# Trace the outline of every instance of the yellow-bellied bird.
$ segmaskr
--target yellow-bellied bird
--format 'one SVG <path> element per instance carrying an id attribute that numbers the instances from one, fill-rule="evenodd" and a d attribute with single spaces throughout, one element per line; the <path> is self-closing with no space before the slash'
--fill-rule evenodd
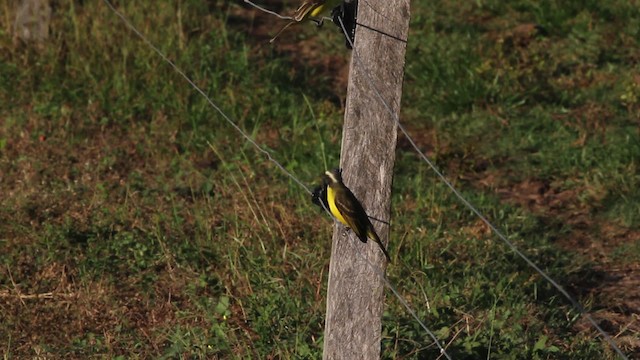
<path id="1" fill-rule="evenodd" d="M 319 26 L 321 26 L 323 22 L 323 15 L 330 13 L 332 9 L 336 7 L 342 3 L 342 0 L 304 0 L 303 2 L 293 14 L 293 20 L 286 24 L 270 41 L 271 42 L 275 41 L 278 36 L 286 29 L 293 24 L 300 23 L 306 21 L 314 21 Z"/>
<path id="2" fill-rule="evenodd" d="M 332 171 L 326 171 L 323 177 L 323 185 L 313 191 L 312 201 L 318 205 L 323 204 L 325 208 L 331 212 L 333 216 L 346 226 L 352 229 L 356 235 L 362 242 L 366 243 L 369 237 L 379 245 L 387 260 L 390 262 L 390 257 L 388 253 L 377 234 L 366 212 L 361 204 L 352 192 L 343 182 L 340 169 L 336 169 Z"/>

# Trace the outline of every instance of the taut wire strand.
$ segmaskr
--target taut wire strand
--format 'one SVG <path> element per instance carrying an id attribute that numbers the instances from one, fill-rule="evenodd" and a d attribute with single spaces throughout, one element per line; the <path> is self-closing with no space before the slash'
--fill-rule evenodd
<path id="1" fill-rule="evenodd" d="M 422 159 L 436 174 L 440 179 L 468 209 L 472 211 L 479 218 L 514 252 L 539 274 L 561 293 L 594 327 L 603 337 L 622 359 L 628 359 L 626 355 L 622 352 L 609 335 L 600 327 L 589 313 L 558 283 L 540 268 L 521 251 L 495 226 L 473 205 L 464 197 L 427 157 L 419 148 L 410 136 L 405 128 L 400 122 L 398 116 L 392 110 L 389 104 L 383 97 L 375 85 L 364 64 L 360 58 L 354 44 L 350 38 L 346 36 L 348 42 L 352 45 L 353 56 L 359 64 L 364 69 L 363 73 L 369 85 L 409 142 Z M 337 17 L 342 30 L 345 36 L 347 32 L 341 18 Z"/>
<path id="2" fill-rule="evenodd" d="M 268 160 L 274 164 L 292 180 L 303 188 L 309 195 L 313 192 L 300 180 L 276 160 L 272 156 L 268 151 L 263 148 L 258 144 L 235 123 L 210 97 L 187 76 L 184 72 L 137 29 L 125 16 L 115 9 L 109 0 L 103 0 L 107 5 L 123 22 L 128 28 L 132 31 L 167 63 L 195 90 L 204 97 L 209 104 L 238 132 L 251 144 L 260 152 L 264 154 Z M 434 339 L 442 354 L 451 359 L 439 342 L 435 336 L 417 316 L 406 301 L 399 294 L 399 293 L 382 272 L 378 269 L 359 252 L 358 255 L 362 257 L 382 279 L 392 292 L 398 299 L 412 316 L 429 335 Z M 281 18 L 286 19 L 290 19 L 287 17 L 283 17 L 278 14 L 257 6 L 250 1 L 244 0 L 246 2 L 265 12 L 276 15 Z M 323 209 L 328 213 L 335 223 L 339 222 L 321 202 Z"/>
<path id="3" fill-rule="evenodd" d="M 199 87 L 171 60 L 155 46 L 134 26 L 129 22 L 127 18 L 115 9 L 109 0 L 103 0 L 107 5 L 125 24 L 128 27 L 155 52 L 166 62 L 181 76 L 199 93 L 203 96 L 206 100 L 226 121 L 260 152 L 264 154 L 267 158 L 270 161 L 274 164 L 292 180 L 293 180 L 304 189 L 307 193 L 312 194 L 312 191 L 303 183 L 298 179 L 282 165 L 272 157 L 271 153 L 264 149 L 258 144 L 233 121 L 230 118 L 215 102 Z"/>

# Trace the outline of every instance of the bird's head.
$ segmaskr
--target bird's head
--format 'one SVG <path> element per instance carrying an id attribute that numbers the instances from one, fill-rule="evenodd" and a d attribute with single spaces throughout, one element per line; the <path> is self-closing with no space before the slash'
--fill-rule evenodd
<path id="1" fill-rule="evenodd" d="M 323 177 L 326 184 L 331 184 L 342 183 L 342 177 L 341 175 L 342 171 L 339 167 L 330 171 L 325 171 L 324 177 Z"/>
<path id="2" fill-rule="evenodd" d="M 326 185 L 322 185 L 324 186 L 318 186 L 313 189 L 312 194 L 312 203 L 321 207 L 322 207 L 321 202 L 327 201 L 326 200 Z"/>

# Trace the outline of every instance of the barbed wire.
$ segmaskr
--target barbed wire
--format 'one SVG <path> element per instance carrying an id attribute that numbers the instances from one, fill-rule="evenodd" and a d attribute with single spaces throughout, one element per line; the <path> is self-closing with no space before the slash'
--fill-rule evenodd
<path id="1" fill-rule="evenodd" d="M 272 154 L 263 148 L 245 132 L 198 86 L 172 61 L 161 51 L 143 34 L 121 13 L 117 10 L 109 0 L 103 0 L 112 12 L 116 14 L 128 28 L 132 31 L 148 46 L 156 53 L 195 90 L 238 132 L 257 150 L 292 180 L 304 189 L 308 194 L 312 195 L 312 191 L 305 184 L 289 171 L 271 155 Z M 360 250 L 356 248 L 357 252 L 380 278 L 392 292 L 411 315 L 432 339 L 441 352 L 448 359 L 452 360 L 435 335 L 419 318 L 415 312 L 383 273 L 362 254 Z M 243 0 L 261 10 L 284 19 L 288 18 L 268 10 L 254 4 L 248 0 Z M 328 209 L 320 202 L 322 207 L 331 217 L 335 224 L 339 224 L 338 220 L 334 217 Z"/>

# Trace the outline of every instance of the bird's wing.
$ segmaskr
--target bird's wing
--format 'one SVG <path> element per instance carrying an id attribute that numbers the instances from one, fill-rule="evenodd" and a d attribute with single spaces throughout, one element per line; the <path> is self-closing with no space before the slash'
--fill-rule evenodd
<path id="1" fill-rule="evenodd" d="M 367 242 L 367 223 L 368 219 L 365 211 L 360 203 L 350 190 L 346 189 L 345 193 L 345 197 L 343 200 L 336 196 L 335 203 L 336 207 L 343 216 L 348 225 L 355 233 L 362 242 Z"/>
<path id="2" fill-rule="evenodd" d="M 286 25 L 282 27 L 270 41 L 270 43 L 273 43 L 280 35 L 285 30 L 290 26 L 297 23 L 295 21 L 291 21 L 286 24 Z"/>
<path id="3" fill-rule="evenodd" d="M 318 6 L 319 6 L 325 3 L 325 0 L 305 0 L 295 12 L 293 16 L 294 20 L 298 22 L 302 21 L 307 15 L 307 14 Z"/>

